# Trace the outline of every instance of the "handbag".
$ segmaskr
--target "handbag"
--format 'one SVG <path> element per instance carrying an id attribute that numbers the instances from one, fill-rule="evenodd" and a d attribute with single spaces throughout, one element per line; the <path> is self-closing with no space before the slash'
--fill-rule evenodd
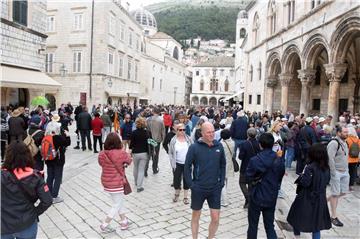
<path id="1" fill-rule="evenodd" d="M 124 195 L 127 195 L 131 193 L 132 191 L 130 184 L 127 179 L 126 174 L 124 169 L 124 178 L 123 183 Z M 121 175 L 120 171 L 113 161 L 112 160 L 111 158 L 106 155 L 106 154 L 105 152 L 105 157 L 109 159 L 115 167 L 115 168 L 118 172 Z"/>
<path id="2" fill-rule="evenodd" d="M 232 158 L 233 165 L 234 171 L 235 172 L 239 172 L 240 168 L 239 164 L 238 163 L 235 158 Z M 226 141 L 223 142 L 226 144 L 226 145 L 232 156 L 232 152 Z"/>

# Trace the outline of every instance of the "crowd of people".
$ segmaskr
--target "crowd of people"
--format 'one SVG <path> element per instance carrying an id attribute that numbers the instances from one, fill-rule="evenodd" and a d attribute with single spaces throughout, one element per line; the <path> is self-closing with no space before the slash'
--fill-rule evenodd
<path id="1" fill-rule="evenodd" d="M 125 168 L 132 163 L 134 180 L 137 194 L 145 190 L 144 181 L 151 165 L 152 174 L 160 173 L 159 160 L 159 153 L 162 145 L 168 156 L 173 175 L 172 185 L 174 189 L 173 203 L 178 202 L 183 188 L 182 204 L 190 204 L 192 211 L 191 227 L 193 238 L 197 238 L 202 207 L 205 199 L 209 205 L 211 218 L 208 238 L 215 237 L 219 222 L 221 206 L 226 207 L 229 203 L 226 189 L 228 180 L 239 170 L 239 186 L 245 199 L 243 208 L 248 210 L 248 238 L 257 238 L 259 216 L 262 212 L 267 238 L 278 238 L 274 229 L 274 216 L 277 199 L 286 196 L 281 187 L 283 175 L 293 170 L 298 175 L 296 191 L 297 195 L 289 211 L 288 221 L 293 227 L 296 236 L 303 232 L 313 233 L 313 238 L 320 238 L 320 231 L 336 226 L 344 226 L 337 214 L 337 207 L 342 205 L 338 200 L 360 183 L 358 169 L 360 146 L 360 114 L 352 115 L 348 112 L 344 112 L 337 121 L 330 116 L 314 116 L 295 115 L 291 113 L 247 112 L 239 107 L 189 107 L 169 105 L 140 106 L 133 109 L 129 106 L 94 105 L 91 110 L 80 104 L 75 108 L 69 103 L 52 112 L 40 106 L 30 112 L 28 108 L 1 108 L 1 133 L 2 187 L 9 192 L 2 197 L 2 227 L 2 235 L 13 235 L 30 229 L 33 234 L 36 221 L 32 220 L 43 212 L 52 204 L 64 201 L 59 195 L 67 147 L 71 145 L 69 134 L 69 124 L 76 124 L 76 143 L 73 149 L 86 151 L 87 149 L 98 155 L 99 163 L 102 169 L 101 181 L 105 191 L 109 193 L 113 202 L 111 209 L 99 229 L 105 233 L 115 231 L 109 224 L 117 213 L 120 217 L 120 226 L 122 230 L 128 229 L 128 220 L 125 214 L 124 195 L 128 193 L 129 184 L 126 177 Z M 40 199 L 41 204 L 31 207 L 35 212 L 23 226 L 18 228 L 11 224 L 3 225 L 5 218 L 18 218 L 10 209 L 22 203 L 25 210 L 30 210 L 27 192 L 34 198 Z M 9 203 L 13 199 L 12 190 L 24 201 Z M 46 163 L 46 182 L 39 176 L 44 169 Z M 31 175 L 30 179 L 23 179 L 22 174 Z M 26 184 L 38 180 L 36 186 Z M 328 184 L 330 194 L 325 193 Z M 13 152 L 24 152 L 20 156 Z"/>

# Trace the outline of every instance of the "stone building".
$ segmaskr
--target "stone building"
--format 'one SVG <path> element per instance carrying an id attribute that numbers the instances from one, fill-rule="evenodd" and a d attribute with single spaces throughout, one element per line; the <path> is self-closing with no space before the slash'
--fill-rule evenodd
<path id="1" fill-rule="evenodd" d="M 31 99 L 38 95 L 47 96 L 54 107 L 54 96 L 58 95 L 61 84 L 47 76 L 44 72 L 44 61 L 45 57 L 44 52 L 47 35 L 45 34 L 46 22 L 46 1 L 19 1 L 5 0 L 1 2 L 1 44 L 0 48 L 1 60 L 1 105 L 4 106 L 11 104 L 15 106 L 22 106 L 26 107 L 30 106 Z"/>
<path id="2" fill-rule="evenodd" d="M 245 88 L 244 102 L 246 110 L 255 111 L 269 110 L 271 112 L 279 110 L 283 112 L 290 111 L 307 115 L 312 113 L 321 114 L 329 114 L 335 117 L 341 112 L 348 110 L 359 113 L 360 65 L 360 2 L 355 0 L 344 1 L 338 0 L 318 0 L 304 1 L 294 0 L 280 1 L 270 0 L 268 1 L 251 1 L 246 9 L 239 13 L 237 21 L 237 46 L 236 61 L 237 77 L 241 77 Z"/>
<path id="3" fill-rule="evenodd" d="M 145 46 L 145 50 L 142 55 L 141 64 L 141 70 L 139 74 L 142 81 L 140 103 L 157 104 L 168 104 L 185 105 L 185 99 L 186 67 L 181 61 L 183 57 L 183 53 L 181 49 L 181 44 L 165 33 L 158 31 L 156 19 L 150 12 L 143 8 L 139 8 L 131 13 L 135 20 L 142 26 L 144 35 Z"/>
<path id="4" fill-rule="evenodd" d="M 223 105 L 225 100 L 227 101 L 234 97 L 235 90 L 234 57 L 214 57 L 206 61 L 193 66 L 192 69 L 193 69 L 192 92 L 190 95 L 191 105 L 210 105 L 214 106 Z"/>
<path id="5" fill-rule="evenodd" d="M 48 74 L 60 81 L 64 85 L 59 102 L 64 103 L 70 101 L 76 105 L 79 101 L 87 105 L 107 103 L 113 105 L 127 104 L 134 106 L 139 104 L 168 103 L 184 104 L 185 85 L 185 66 L 178 61 L 182 58 L 181 45 L 172 38 L 164 33 L 158 32 L 156 20 L 151 13 L 143 9 L 130 13 L 116 0 L 109 0 L 105 1 L 80 1 L 76 2 L 52 1 L 48 2 L 48 25 L 47 32 L 49 36 L 47 44 L 47 62 L 46 67 Z M 62 76 L 58 74 L 58 68 L 66 68 L 66 75 Z"/>
<path id="6" fill-rule="evenodd" d="M 46 69 L 49 75 L 61 82 L 63 86 L 58 102 L 65 103 L 69 101 L 75 104 L 82 103 L 87 105 L 108 103 L 114 105 L 125 104 L 136 105 L 140 92 L 140 80 L 139 73 L 141 56 L 145 49 L 141 26 L 131 17 L 118 1 L 49 1 L 47 8 L 47 30 L 48 38 L 46 50 Z M 65 77 L 58 74 L 60 68 L 66 68 Z"/>

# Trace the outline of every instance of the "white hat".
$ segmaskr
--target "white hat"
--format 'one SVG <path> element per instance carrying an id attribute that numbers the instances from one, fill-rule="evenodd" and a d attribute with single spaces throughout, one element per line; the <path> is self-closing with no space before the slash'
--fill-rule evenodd
<path id="1" fill-rule="evenodd" d="M 56 113 L 57 114 L 52 114 L 52 121 L 58 122 L 60 120 L 60 116 Z"/>
<path id="2" fill-rule="evenodd" d="M 310 123 L 314 120 L 313 119 L 312 117 L 308 117 L 304 120 L 308 123 Z"/>
<path id="3" fill-rule="evenodd" d="M 326 119 L 324 117 L 320 117 L 319 119 L 319 123 L 324 122 Z"/>
<path id="4" fill-rule="evenodd" d="M 316 120 L 314 119 L 319 119 L 319 117 L 318 116 L 314 116 L 313 119 Z"/>
<path id="5" fill-rule="evenodd" d="M 356 120 L 354 119 L 350 119 L 351 124 L 352 123 L 356 123 Z"/>
<path id="6" fill-rule="evenodd" d="M 48 115 L 49 115 L 50 111 L 48 110 L 44 110 L 43 112 Z"/>
<path id="7" fill-rule="evenodd" d="M 285 117 L 280 120 L 282 121 L 287 121 L 289 120 Z"/>

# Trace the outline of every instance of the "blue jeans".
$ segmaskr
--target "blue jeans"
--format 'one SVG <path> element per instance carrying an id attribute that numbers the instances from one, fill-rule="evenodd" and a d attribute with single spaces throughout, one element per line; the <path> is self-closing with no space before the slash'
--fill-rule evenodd
<path id="1" fill-rule="evenodd" d="M 237 149 L 239 149 L 240 145 L 247 140 L 236 139 L 233 139 L 234 143 L 234 147 L 233 156 L 232 156 L 234 160 L 236 157 Z"/>
<path id="2" fill-rule="evenodd" d="M 295 151 L 294 147 L 288 147 L 286 148 L 285 157 L 285 168 L 291 168 L 292 161 L 294 160 L 295 155 Z"/>
<path id="3" fill-rule="evenodd" d="M 256 239 L 257 237 L 258 226 L 260 214 L 261 212 L 263 216 L 263 220 L 266 233 L 268 239 L 277 239 L 277 237 L 276 233 L 274 229 L 274 223 L 275 205 L 272 207 L 262 207 L 252 202 L 251 198 L 250 201 L 248 211 L 248 225 L 247 238 L 250 239 Z"/>
<path id="4" fill-rule="evenodd" d="M 58 195 L 60 189 L 61 181 L 62 183 L 63 171 L 63 165 L 61 165 L 47 164 L 47 174 L 48 174 L 46 182 L 48 186 L 50 191 L 53 198 L 56 198 Z"/>
<path id="5" fill-rule="evenodd" d="M 37 222 L 34 222 L 31 226 L 19 232 L 14 233 L 10 234 L 6 234 L 2 235 L 1 236 L 2 239 L 15 239 L 13 238 L 20 239 L 35 239 L 37 235 L 38 226 Z"/>
<path id="6" fill-rule="evenodd" d="M 316 231 L 318 232 L 313 232 L 312 235 L 312 239 L 320 239 L 321 238 L 320 233 L 320 231 Z M 294 228 L 294 235 L 298 235 L 299 236 L 300 235 L 300 231 L 298 231 L 298 230 Z"/>

